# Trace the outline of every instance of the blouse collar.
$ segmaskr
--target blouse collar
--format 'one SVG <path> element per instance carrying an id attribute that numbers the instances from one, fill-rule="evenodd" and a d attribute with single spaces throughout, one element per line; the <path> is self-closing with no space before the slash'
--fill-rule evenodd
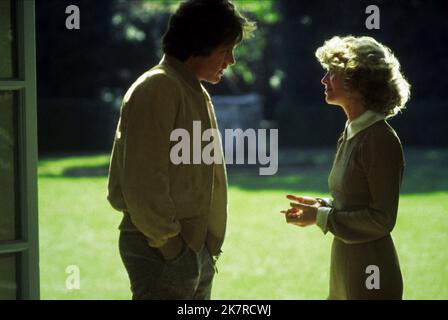
<path id="1" fill-rule="evenodd" d="M 383 114 L 375 112 L 371 110 L 368 110 L 353 120 L 346 122 L 345 131 L 346 140 L 349 140 L 356 136 L 356 134 L 369 127 L 375 123 L 382 120 L 386 118 Z"/>

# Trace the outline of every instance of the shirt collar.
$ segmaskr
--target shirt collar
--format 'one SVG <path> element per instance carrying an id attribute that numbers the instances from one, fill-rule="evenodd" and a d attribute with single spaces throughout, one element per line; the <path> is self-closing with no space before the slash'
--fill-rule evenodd
<path id="1" fill-rule="evenodd" d="M 201 83 L 196 77 L 194 73 L 182 62 L 176 58 L 172 56 L 167 55 L 163 55 L 163 56 L 159 64 L 167 66 L 171 68 L 183 78 L 193 89 L 199 93 L 203 92 Z"/>
<path id="2" fill-rule="evenodd" d="M 345 130 L 346 140 L 350 140 L 357 134 L 377 122 L 385 119 L 385 115 L 375 112 L 371 110 L 368 110 L 353 120 L 346 122 Z"/>

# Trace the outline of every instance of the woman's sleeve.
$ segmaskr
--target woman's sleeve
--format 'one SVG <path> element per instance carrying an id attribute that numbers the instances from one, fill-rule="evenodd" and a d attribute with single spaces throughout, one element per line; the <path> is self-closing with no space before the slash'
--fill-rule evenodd
<path id="1" fill-rule="evenodd" d="M 329 198 L 317 198 L 317 199 L 321 205 L 318 209 L 316 219 L 316 224 L 324 233 L 325 235 L 328 231 L 327 225 L 328 223 L 328 216 L 333 209 L 333 199 Z"/>
<path id="2" fill-rule="evenodd" d="M 370 194 L 370 199 L 368 207 L 357 210 L 351 210 L 347 211 L 334 208 L 328 208 L 326 214 L 325 228 L 324 232 L 329 231 L 342 241 L 351 244 L 362 243 L 372 241 L 383 237 L 391 232 L 396 222 L 399 198 L 399 194 L 404 166 L 403 153 L 400 141 L 396 135 L 390 131 L 382 131 L 380 132 L 374 132 L 366 137 L 360 147 L 359 152 L 361 167 L 365 174 Z"/>

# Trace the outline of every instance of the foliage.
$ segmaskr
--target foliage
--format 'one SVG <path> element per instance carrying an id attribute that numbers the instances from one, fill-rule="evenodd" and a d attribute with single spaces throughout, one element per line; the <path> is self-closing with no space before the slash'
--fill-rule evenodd
<path id="1" fill-rule="evenodd" d="M 156 48 L 161 38 L 162 30 L 166 24 L 169 16 L 177 7 L 181 1 L 165 0 L 128 1 L 122 0 L 118 0 L 115 5 L 115 12 L 112 18 L 112 23 L 120 40 L 129 41 L 151 41 Z M 234 75 L 241 77 L 247 86 L 255 85 L 257 65 L 263 62 L 263 56 L 266 49 L 266 34 L 265 30 L 269 28 L 280 20 L 279 12 L 275 8 L 273 0 L 255 1 L 257 0 L 238 0 L 234 2 L 237 8 L 246 16 L 251 20 L 255 21 L 258 26 L 258 30 L 254 33 L 254 37 L 246 40 L 243 45 L 237 47 L 235 54 L 238 62 L 232 69 Z M 161 55 L 160 48 L 157 54 Z"/>
<path id="2" fill-rule="evenodd" d="M 315 49 L 333 35 L 370 35 L 391 47 L 401 63 L 403 70 L 411 85 L 411 99 L 403 113 L 391 121 L 405 145 L 447 146 L 448 138 L 445 128 L 447 78 L 442 76 L 448 68 L 444 54 L 448 35 L 447 30 L 448 23 L 444 16 L 448 9 L 447 2 L 442 0 L 425 1 L 343 0 L 335 2 L 330 0 L 308 1 L 280 0 L 235 0 L 236 4 L 247 17 L 256 22 L 258 27 L 253 37 L 236 48 L 237 62 L 219 85 L 205 85 L 212 96 L 251 93 L 261 94 L 265 118 L 274 121 L 270 124 L 279 129 L 279 141 L 281 145 L 296 146 L 333 146 L 346 120 L 327 111 L 320 81 L 323 71 L 314 57 Z M 92 135 L 90 129 L 99 118 L 106 122 L 114 115 L 105 108 L 114 108 L 116 114 L 125 91 L 140 75 L 158 62 L 161 56 L 160 41 L 165 30 L 169 15 L 178 6 L 178 1 L 164 0 L 77 0 L 81 13 L 81 30 L 65 30 L 65 7 L 73 3 L 69 0 L 36 1 L 37 30 L 37 51 L 39 150 L 46 151 L 90 150 L 98 146 L 110 146 L 110 134 L 100 128 Z M 380 8 L 381 26 L 380 30 L 367 30 L 365 26 L 366 7 L 373 4 Z M 69 109 L 77 116 L 56 117 Z M 80 131 L 88 137 L 95 136 L 89 141 L 77 137 Z M 58 104 L 69 99 L 71 103 Z M 94 106 L 90 112 L 85 110 Z"/>

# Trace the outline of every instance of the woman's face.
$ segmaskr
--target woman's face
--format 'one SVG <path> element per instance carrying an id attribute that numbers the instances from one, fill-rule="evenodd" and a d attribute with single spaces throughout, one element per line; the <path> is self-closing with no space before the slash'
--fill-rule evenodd
<path id="1" fill-rule="evenodd" d="M 325 94 L 326 98 L 325 99 L 328 104 L 342 106 L 347 104 L 348 100 L 348 91 L 344 88 L 343 81 L 341 74 L 336 72 L 330 69 L 321 80 L 321 82 L 325 87 Z"/>

